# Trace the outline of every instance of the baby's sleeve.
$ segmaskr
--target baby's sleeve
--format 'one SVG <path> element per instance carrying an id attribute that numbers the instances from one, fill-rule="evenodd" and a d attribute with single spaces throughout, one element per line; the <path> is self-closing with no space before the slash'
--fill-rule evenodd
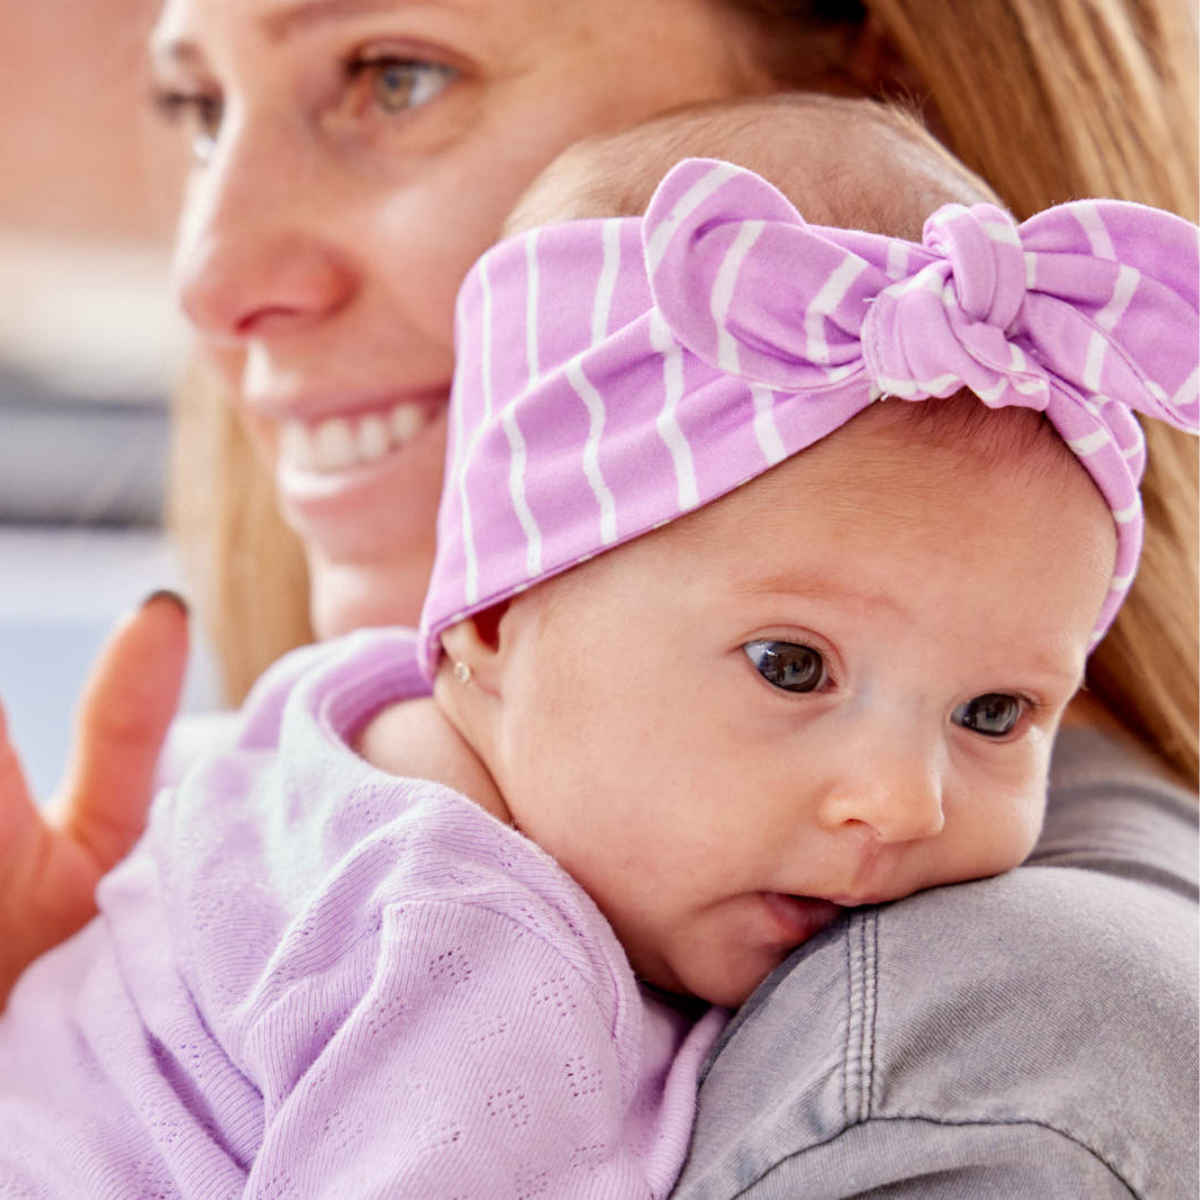
<path id="1" fill-rule="evenodd" d="M 613 980 L 585 967 L 535 927 L 483 905 L 417 901 L 384 908 L 377 937 L 282 992 L 255 1024 L 245 1058 L 263 1090 L 265 1124 L 262 1148 L 251 1167 L 245 1194 L 254 1197 L 419 1197 L 423 1200 L 512 1197 L 645 1197 L 665 1194 L 670 1182 L 649 1181 L 638 1150 L 627 1138 L 627 1115 L 637 1087 L 637 1064 L 614 1029 Z"/>

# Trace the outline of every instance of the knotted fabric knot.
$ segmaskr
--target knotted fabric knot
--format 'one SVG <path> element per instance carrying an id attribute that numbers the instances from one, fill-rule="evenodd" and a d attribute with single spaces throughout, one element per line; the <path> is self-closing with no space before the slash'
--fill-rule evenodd
<path id="1" fill-rule="evenodd" d="M 938 210 L 925 224 L 918 269 L 883 288 L 869 306 L 861 325 L 862 355 L 876 391 L 913 400 L 936 396 L 948 396 L 965 386 L 990 405 L 1017 403 L 1043 409 L 1048 395 L 1048 381 L 1012 339 L 1026 296 L 1027 265 L 1018 227 L 1011 216 L 991 204 L 949 205 Z"/>

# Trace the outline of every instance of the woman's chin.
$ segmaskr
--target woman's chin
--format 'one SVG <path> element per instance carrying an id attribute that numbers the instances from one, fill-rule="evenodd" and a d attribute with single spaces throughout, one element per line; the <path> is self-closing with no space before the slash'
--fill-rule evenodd
<path id="1" fill-rule="evenodd" d="M 363 626 L 417 623 L 433 563 L 438 498 L 441 490 L 445 437 L 445 417 L 435 420 L 413 444 L 373 462 L 355 464 L 345 469 L 316 471 L 280 461 L 276 473 L 279 503 L 286 522 L 303 544 L 311 581 L 313 626 L 319 638 L 333 637 Z"/>
<path id="2" fill-rule="evenodd" d="M 409 547 L 403 552 L 375 560 L 341 561 L 310 551 L 308 555 L 312 627 L 318 639 L 323 640 L 349 633 L 359 628 L 389 625 L 415 626 L 418 622 L 432 564 L 433 549 L 432 545 L 421 551 Z"/>

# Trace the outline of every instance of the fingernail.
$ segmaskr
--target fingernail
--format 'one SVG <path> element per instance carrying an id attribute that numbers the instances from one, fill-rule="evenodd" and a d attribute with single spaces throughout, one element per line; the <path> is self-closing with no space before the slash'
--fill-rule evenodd
<path id="1" fill-rule="evenodd" d="M 174 590 L 164 588 L 155 590 L 146 596 L 139 607 L 144 609 L 153 603 L 161 599 L 169 600 L 177 606 L 185 616 L 190 615 L 190 608 L 184 597 Z"/>

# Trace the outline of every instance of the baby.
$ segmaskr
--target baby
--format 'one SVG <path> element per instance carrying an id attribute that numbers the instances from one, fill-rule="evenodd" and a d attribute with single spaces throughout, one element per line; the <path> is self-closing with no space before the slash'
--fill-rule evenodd
<path id="1" fill-rule="evenodd" d="M 1128 406 L 1196 428 L 1196 229 L 1173 217 L 1127 204 L 1080 202 L 1016 226 L 963 171 L 906 121 L 868 106 L 797 99 L 684 111 L 568 153 L 525 197 L 515 235 L 483 256 L 460 292 L 457 372 L 437 560 L 420 632 L 376 630 L 290 656 L 264 677 L 245 708 L 239 744 L 160 797 L 139 850 L 101 884 L 101 917 L 26 973 L 0 1028 L 0 1195 L 634 1197 L 669 1193 L 686 1151 L 698 1069 L 725 1019 L 792 950 L 855 907 L 1013 868 L 1038 836 L 1053 732 L 1137 565 L 1142 441 Z M 829 227 L 810 225 L 759 173 L 689 155 L 700 149 L 759 168 Z"/>

